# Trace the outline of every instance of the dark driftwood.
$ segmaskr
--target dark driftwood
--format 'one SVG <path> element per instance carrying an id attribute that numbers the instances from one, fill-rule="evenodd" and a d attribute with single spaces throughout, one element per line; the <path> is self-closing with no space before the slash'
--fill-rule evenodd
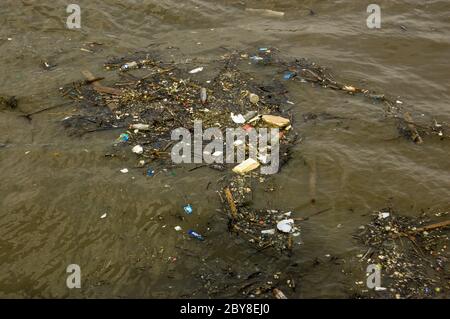
<path id="1" fill-rule="evenodd" d="M 86 78 L 89 83 L 91 83 L 95 90 L 100 93 L 104 93 L 114 95 L 122 95 L 122 90 L 114 88 L 104 86 L 99 83 L 98 82 L 100 78 L 94 76 L 90 71 L 86 70 L 82 71 L 82 73 Z"/>

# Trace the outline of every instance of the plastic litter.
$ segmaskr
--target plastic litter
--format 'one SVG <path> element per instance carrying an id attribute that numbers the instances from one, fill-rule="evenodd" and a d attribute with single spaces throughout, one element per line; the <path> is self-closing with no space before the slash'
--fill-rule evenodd
<path id="1" fill-rule="evenodd" d="M 294 223 L 294 220 L 292 219 L 286 219 L 277 223 L 277 229 L 282 232 L 286 233 L 290 233 L 292 231 Z"/>
<path id="2" fill-rule="evenodd" d="M 191 74 L 195 74 L 200 72 L 203 71 L 204 67 L 199 67 L 194 69 L 188 72 Z"/>
<path id="3" fill-rule="evenodd" d="M 289 72 L 285 72 L 284 76 L 283 74 L 283 79 L 285 80 L 289 80 L 295 77 L 296 75 L 296 73 L 288 71 Z"/>
<path id="4" fill-rule="evenodd" d="M 131 129 L 144 130 L 142 131 L 147 130 L 151 129 L 150 128 L 150 125 L 146 124 L 131 124 L 130 127 Z"/>
<path id="5" fill-rule="evenodd" d="M 238 124 L 242 124 L 246 122 L 245 118 L 242 114 L 234 115 L 234 113 L 231 113 L 231 118 L 234 123 Z"/>
<path id="6" fill-rule="evenodd" d="M 150 177 L 154 176 L 155 172 L 152 168 L 148 168 L 150 169 L 147 169 L 146 175 Z"/>
<path id="7" fill-rule="evenodd" d="M 255 111 L 251 111 L 247 113 L 244 116 L 244 118 L 246 122 L 252 119 L 257 116 L 258 113 Z"/>
<path id="8" fill-rule="evenodd" d="M 187 205 L 183 207 L 183 208 L 187 215 L 188 213 L 189 215 L 193 213 L 193 209 L 191 205 L 189 204 L 187 204 Z"/>
<path id="9" fill-rule="evenodd" d="M 182 230 L 181 226 L 176 226 L 173 228 L 177 231 L 181 231 Z"/>
<path id="10" fill-rule="evenodd" d="M 207 92 L 206 88 L 202 88 L 200 92 L 200 96 L 202 104 L 205 104 L 207 100 Z"/>
<path id="11" fill-rule="evenodd" d="M 132 62 L 126 63 L 120 67 L 121 72 L 122 71 L 126 71 L 132 69 L 137 69 L 138 67 L 138 63 L 134 61 Z"/>
<path id="12" fill-rule="evenodd" d="M 386 212 L 379 212 L 379 216 L 378 214 L 379 219 L 384 219 L 390 216 L 390 213 Z"/>
<path id="13" fill-rule="evenodd" d="M 263 121 L 270 125 L 277 126 L 275 127 L 282 128 L 287 126 L 290 124 L 290 120 L 279 116 L 269 115 L 263 115 L 262 118 Z"/>
<path id="14" fill-rule="evenodd" d="M 129 140 L 129 135 L 125 133 L 122 133 L 118 138 L 119 141 L 126 142 Z"/>
<path id="15" fill-rule="evenodd" d="M 141 145 L 137 145 L 132 148 L 132 152 L 138 154 L 142 154 L 143 152 L 143 147 Z"/>
<path id="16" fill-rule="evenodd" d="M 269 229 L 267 230 L 262 230 L 261 232 L 262 234 L 273 235 L 275 234 L 275 229 Z"/>
<path id="17" fill-rule="evenodd" d="M 272 291 L 273 294 L 276 299 L 288 299 L 284 293 L 280 290 L 276 288 L 275 287 Z"/>
<path id="18" fill-rule="evenodd" d="M 352 93 L 356 92 L 356 88 L 352 86 L 344 86 L 343 89 L 345 91 Z"/>
<path id="19" fill-rule="evenodd" d="M 249 95 L 249 99 L 251 103 L 256 104 L 258 103 L 260 99 L 258 95 L 252 93 Z"/>
<path id="20" fill-rule="evenodd" d="M 192 230 L 189 230 L 188 233 L 190 236 L 198 240 L 203 241 L 204 241 L 204 237 L 198 233 Z"/>
<path id="21" fill-rule="evenodd" d="M 268 9 L 246 8 L 245 10 L 248 12 L 252 13 L 256 13 L 272 17 L 284 17 L 285 13 L 284 12 L 276 11 Z"/>
<path id="22" fill-rule="evenodd" d="M 249 58 L 254 62 L 259 62 L 263 60 L 264 60 L 264 58 L 257 56 L 253 56 Z"/>
<path id="23" fill-rule="evenodd" d="M 233 172 L 240 174 L 244 174 L 253 170 L 259 167 L 260 166 L 259 162 L 251 158 L 248 158 L 248 159 L 244 161 L 238 165 L 233 168 Z"/>
<path id="24" fill-rule="evenodd" d="M 126 168 L 122 169 L 119 171 L 125 174 L 126 173 L 128 173 L 128 169 Z"/>

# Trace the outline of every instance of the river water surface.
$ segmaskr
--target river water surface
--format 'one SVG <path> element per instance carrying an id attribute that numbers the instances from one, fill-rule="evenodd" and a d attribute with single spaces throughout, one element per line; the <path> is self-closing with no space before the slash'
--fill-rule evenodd
<path id="1" fill-rule="evenodd" d="M 235 297 L 240 295 L 220 288 L 213 294 L 204 287 L 206 278 L 235 281 L 258 271 L 270 275 L 289 270 L 295 274 L 296 291 L 279 284 L 290 298 L 349 297 L 356 282 L 366 280 L 354 256 L 365 252 L 351 236 L 359 226 L 368 222 L 373 212 L 390 204 L 403 214 L 413 216 L 419 213 L 445 211 L 450 208 L 450 143 L 432 137 L 426 138 L 424 144 L 416 145 L 398 135 L 394 121 L 385 118 L 383 108 L 342 93 L 288 82 L 297 128 L 304 139 L 296 147 L 292 159 L 272 181 L 275 190 L 269 194 L 261 186 L 254 196 L 254 207 L 291 210 L 297 218 L 328 208 L 332 209 L 301 223 L 302 244 L 295 247 L 292 256 L 281 256 L 269 251 L 257 253 L 241 239 L 228 234 L 225 216 L 216 210 L 222 206 L 215 187 L 206 188 L 222 175 L 218 172 L 200 169 L 190 172 L 182 168 L 148 178 L 131 168 L 129 174 L 120 174 L 119 169 L 135 165 L 135 159 L 109 159 L 104 156 L 118 135 L 117 130 L 79 136 L 68 135 L 61 124 L 61 119 L 77 112 L 72 104 L 34 115 L 31 122 L 17 115 L 19 111 L 0 110 L 0 297 L 171 297 Z M 405 0 L 378 0 L 382 10 L 382 29 L 372 30 L 366 27 L 367 1 L 315 0 L 295 1 L 175 0 L 77 1 L 81 8 L 81 30 L 68 30 L 65 25 L 67 0 L 0 0 L 0 93 L 18 97 L 20 111 L 26 113 L 67 102 L 58 92 L 59 86 L 82 79 L 81 70 L 87 69 L 98 75 L 105 75 L 102 65 L 108 57 L 125 55 L 136 50 L 158 50 L 170 60 L 173 54 L 200 61 L 216 60 L 228 50 L 254 50 L 259 47 L 276 47 L 287 56 L 308 58 L 328 68 L 343 81 L 353 83 L 398 97 L 417 119 L 447 121 L 449 117 L 450 2 L 446 0 L 421 1 Z M 66 285 L 66 267 L 70 264 L 81 265 L 82 288 L 70 290 Z M 178 224 L 184 229 L 194 228 L 206 237 L 206 242 L 198 242 L 173 229 Z M 301 116 L 309 112 L 327 113 L 340 119 L 304 122 Z M 285 12 L 285 17 L 272 17 L 248 11 L 244 8 L 262 8 Z M 310 175 L 313 166 L 316 173 L 316 204 L 311 204 Z M 93 53 L 82 50 L 89 41 L 103 43 Z M 182 209 L 188 200 L 195 212 L 186 220 Z M 49 71 L 40 67 L 43 60 L 58 65 Z"/>

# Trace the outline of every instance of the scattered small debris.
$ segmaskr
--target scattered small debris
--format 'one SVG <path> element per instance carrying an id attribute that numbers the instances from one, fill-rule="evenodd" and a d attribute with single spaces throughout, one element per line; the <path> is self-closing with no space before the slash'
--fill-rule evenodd
<path id="1" fill-rule="evenodd" d="M 438 296 L 437 288 L 445 287 L 450 290 L 448 269 L 444 264 L 450 259 L 448 230 L 450 226 L 450 220 L 446 220 L 436 223 L 431 222 L 431 219 L 424 214 L 415 218 L 399 215 L 388 208 L 375 214 L 373 220 L 354 236 L 365 246 L 369 248 L 368 252 L 358 260 L 368 264 L 377 264 L 381 266 L 384 288 L 380 287 L 376 290 L 396 298 L 400 296 L 404 298 L 425 298 L 433 295 Z M 424 286 L 430 288 L 424 290 Z"/>

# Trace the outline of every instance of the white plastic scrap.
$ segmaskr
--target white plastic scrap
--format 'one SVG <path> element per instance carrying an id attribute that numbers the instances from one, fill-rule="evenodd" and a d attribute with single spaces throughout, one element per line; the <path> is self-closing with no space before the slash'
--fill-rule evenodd
<path id="1" fill-rule="evenodd" d="M 188 72 L 191 74 L 199 73 L 199 72 L 203 71 L 204 67 L 200 67 L 196 68 Z"/>
<path id="2" fill-rule="evenodd" d="M 175 226 L 174 228 L 176 231 L 180 231 L 183 229 L 179 226 Z"/>
<path id="3" fill-rule="evenodd" d="M 126 168 L 122 169 L 119 171 L 125 174 L 126 173 L 128 173 L 128 169 Z"/>
<path id="4" fill-rule="evenodd" d="M 294 223 L 294 220 L 292 219 L 286 219 L 277 223 L 277 229 L 282 232 L 286 233 L 290 233 L 292 231 Z"/>
<path id="5" fill-rule="evenodd" d="M 273 235 L 275 234 L 275 229 L 269 229 L 267 230 L 262 230 L 261 232 L 262 234 Z"/>
<path id="6" fill-rule="evenodd" d="M 132 148 L 132 152 L 138 154 L 142 154 L 143 152 L 143 147 L 141 145 L 137 145 Z"/>
<path id="7" fill-rule="evenodd" d="M 238 124 L 242 124 L 246 122 L 246 121 L 243 115 L 242 114 L 234 115 L 234 113 L 231 113 L 231 118 L 234 123 Z"/>
<path id="8" fill-rule="evenodd" d="M 108 213 L 104 213 L 100 218 L 102 219 L 106 218 L 107 214 Z"/>
<path id="9" fill-rule="evenodd" d="M 380 220 L 381 219 L 384 219 L 390 216 L 390 213 L 384 212 L 379 212 L 378 216 Z"/>

